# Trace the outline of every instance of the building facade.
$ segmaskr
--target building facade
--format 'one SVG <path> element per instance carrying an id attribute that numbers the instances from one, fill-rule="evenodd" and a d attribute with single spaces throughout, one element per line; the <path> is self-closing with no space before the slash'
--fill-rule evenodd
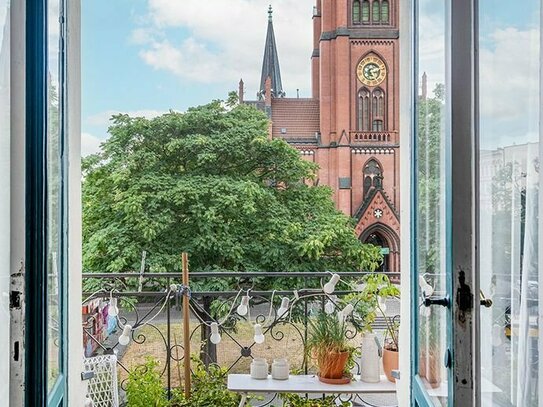
<path id="1" fill-rule="evenodd" d="M 399 272 L 400 232 L 399 207 L 399 71 L 399 44 L 398 3 L 392 0 L 317 0 L 313 13 L 312 98 L 287 98 L 282 85 L 277 47 L 274 33 L 271 6 L 269 12 L 268 26 L 260 86 L 256 101 L 243 101 L 243 81 L 240 82 L 240 101 L 252 104 L 265 111 L 270 119 L 270 137 L 283 139 L 301 152 L 303 158 L 319 164 L 318 182 L 332 187 L 337 208 L 357 220 L 356 231 L 361 241 L 381 246 L 385 258 L 384 271 Z"/>

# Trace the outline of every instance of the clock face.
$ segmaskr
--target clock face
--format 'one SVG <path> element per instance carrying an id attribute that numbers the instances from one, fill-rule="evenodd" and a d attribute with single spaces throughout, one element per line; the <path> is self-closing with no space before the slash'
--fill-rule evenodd
<path id="1" fill-rule="evenodd" d="M 359 64 L 357 68 L 357 74 L 359 81 L 368 86 L 376 86 L 382 83 L 386 77 L 386 67 L 383 61 L 379 58 L 375 56 L 370 56 L 363 59 Z"/>

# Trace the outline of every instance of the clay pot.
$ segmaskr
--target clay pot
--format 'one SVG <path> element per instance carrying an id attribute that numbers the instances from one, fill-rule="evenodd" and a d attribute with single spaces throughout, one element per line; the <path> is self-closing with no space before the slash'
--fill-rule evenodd
<path id="1" fill-rule="evenodd" d="M 325 379 L 343 379 L 344 372 L 349 356 L 349 352 L 331 352 L 320 358 L 318 362 L 319 368 L 319 378 L 321 377 Z"/>
<path id="2" fill-rule="evenodd" d="M 392 370 L 399 370 L 399 353 L 396 351 L 389 350 L 385 348 L 383 350 L 383 364 L 384 372 L 386 376 L 389 381 L 394 383 L 395 379 L 392 376 Z"/>

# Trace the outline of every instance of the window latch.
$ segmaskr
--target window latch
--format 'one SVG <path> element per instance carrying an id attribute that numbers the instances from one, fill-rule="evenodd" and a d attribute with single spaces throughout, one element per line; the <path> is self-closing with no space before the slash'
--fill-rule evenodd
<path id="1" fill-rule="evenodd" d="M 423 304 L 425 307 L 429 307 L 435 305 L 437 305 L 445 307 L 449 307 L 450 303 L 450 300 L 448 295 L 447 295 L 443 297 L 427 296 L 423 294 L 422 293 L 423 299 Z"/>

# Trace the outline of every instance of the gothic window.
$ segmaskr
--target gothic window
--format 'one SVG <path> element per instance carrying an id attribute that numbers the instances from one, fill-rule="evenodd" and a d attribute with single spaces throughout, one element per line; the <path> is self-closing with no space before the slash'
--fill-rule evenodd
<path id="1" fill-rule="evenodd" d="M 383 0 L 381 4 L 381 22 L 384 24 L 388 24 L 389 22 L 389 4 L 388 0 Z"/>
<path id="2" fill-rule="evenodd" d="M 361 13 L 360 6 L 360 0 L 354 0 L 352 8 L 353 8 L 352 13 L 352 18 L 353 24 L 359 24 L 361 21 L 361 16 L 360 11 Z"/>
<path id="3" fill-rule="evenodd" d="M 359 92 L 358 109 L 357 126 L 360 131 L 370 131 L 370 93 L 365 87 Z"/>
<path id="4" fill-rule="evenodd" d="M 380 164 L 376 160 L 372 159 L 367 162 L 364 168 L 364 183 L 363 188 L 364 200 L 373 189 L 382 189 L 382 170 Z"/>
<path id="5" fill-rule="evenodd" d="M 380 4 L 378 0 L 374 0 L 372 3 L 372 23 L 375 24 L 379 24 L 380 20 L 381 13 L 380 8 Z"/>
<path id="6" fill-rule="evenodd" d="M 369 23 L 370 21 L 370 4 L 369 0 L 363 0 L 362 3 L 362 8 L 361 12 L 362 22 L 365 23 Z"/>
<path id="7" fill-rule="evenodd" d="M 372 131 L 377 132 L 384 131 L 385 105 L 385 95 L 383 89 L 378 88 L 373 91 L 372 96 Z"/>

